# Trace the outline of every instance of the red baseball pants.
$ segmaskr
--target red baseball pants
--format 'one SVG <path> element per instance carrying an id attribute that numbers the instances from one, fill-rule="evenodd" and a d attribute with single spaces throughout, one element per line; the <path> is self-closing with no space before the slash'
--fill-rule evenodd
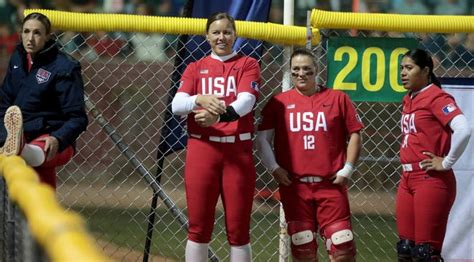
<path id="1" fill-rule="evenodd" d="M 233 246 L 240 246 L 250 243 L 250 217 L 255 187 L 256 174 L 252 151 L 253 145 L 251 140 L 228 143 L 211 142 L 190 137 L 188 141 L 185 170 L 185 182 L 189 221 L 189 230 L 188 239 L 198 243 L 209 243 L 213 232 L 215 208 L 220 194 L 221 196 L 225 213 L 225 219 L 228 242 Z"/>
<path id="2" fill-rule="evenodd" d="M 397 194 L 396 203 L 396 217 L 398 230 L 400 239 L 406 239 L 415 241 L 415 244 L 425 243 L 431 245 L 436 251 L 441 251 L 443 241 L 445 235 L 449 212 L 454 202 L 456 194 L 456 183 L 454 173 L 451 170 L 442 172 L 430 171 L 403 172 Z"/>
<path id="3" fill-rule="evenodd" d="M 34 167 L 35 171 L 39 174 L 40 180 L 42 182 L 50 185 L 54 188 L 56 188 L 56 167 L 64 165 L 71 160 L 74 153 L 74 150 L 72 146 L 69 146 L 62 151 L 58 153 L 51 159 L 46 161 L 40 166 Z M 36 145 L 44 150 L 45 145 L 45 141 L 38 141 L 37 139 L 41 138 L 48 135 L 42 135 L 27 144 Z M 45 152 L 46 157 L 48 152 Z"/>

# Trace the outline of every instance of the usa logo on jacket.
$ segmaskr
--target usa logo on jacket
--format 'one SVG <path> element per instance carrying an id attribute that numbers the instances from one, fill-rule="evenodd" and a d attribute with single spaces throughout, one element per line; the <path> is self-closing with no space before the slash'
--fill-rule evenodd
<path id="1" fill-rule="evenodd" d="M 36 77 L 37 83 L 40 84 L 44 83 L 48 81 L 51 75 L 51 72 L 45 70 L 41 68 L 37 71 Z"/>

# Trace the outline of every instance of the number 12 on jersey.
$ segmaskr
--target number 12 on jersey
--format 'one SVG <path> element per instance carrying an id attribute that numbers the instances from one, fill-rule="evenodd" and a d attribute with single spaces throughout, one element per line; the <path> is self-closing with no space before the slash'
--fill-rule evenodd
<path id="1" fill-rule="evenodd" d="M 314 135 L 305 135 L 303 136 L 304 144 L 304 149 L 307 150 L 314 150 L 315 148 L 315 139 Z"/>

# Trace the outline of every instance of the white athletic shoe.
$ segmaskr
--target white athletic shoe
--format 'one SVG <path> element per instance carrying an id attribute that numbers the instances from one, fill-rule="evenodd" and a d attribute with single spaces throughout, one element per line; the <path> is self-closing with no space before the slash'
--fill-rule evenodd
<path id="1" fill-rule="evenodd" d="M 4 118 L 4 125 L 7 132 L 7 136 L 3 148 L 3 154 L 7 156 L 19 155 L 23 146 L 23 122 L 21 110 L 18 106 L 12 106 L 7 109 Z"/>

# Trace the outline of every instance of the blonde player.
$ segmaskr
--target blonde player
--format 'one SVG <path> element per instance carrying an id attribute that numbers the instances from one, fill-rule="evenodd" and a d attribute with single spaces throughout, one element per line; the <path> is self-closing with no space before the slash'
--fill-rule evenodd
<path id="1" fill-rule="evenodd" d="M 231 261 L 238 262 L 251 261 L 250 234 L 250 219 L 256 175 L 252 152 L 253 118 L 253 108 L 258 95 L 258 89 L 260 81 L 260 69 L 256 60 L 233 52 L 232 47 L 236 39 L 235 23 L 233 18 L 225 13 L 217 13 L 210 16 L 207 22 L 206 37 L 212 49 L 211 55 L 189 65 L 184 72 L 179 89 L 172 103 L 173 113 L 180 115 L 187 115 L 188 137 L 185 172 L 185 182 L 189 219 L 189 231 L 185 257 L 187 261 L 207 261 L 208 245 L 211 239 L 213 229 L 215 209 L 219 195 L 224 203 L 227 237 L 231 247 L 230 252 Z"/>
<path id="2" fill-rule="evenodd" d="M 297 49 L 291 56 L 290 67 L 294 89 L 274 96 L 263 109 L 262 115 L 263 119 L 257 135 L 257 147 L 263 162 L 280 185 L 280 192 L 291 241 L 291 248 L 294 261 L 317 261 L 317 243 L 314 235 L 318 230 L 323 238 L 332 261 L 353 261 L 356 253 L 346 185 L 354 169 L 361 147 L 361 139 L 359 133 L 363 126 L 348 96 L 340 91 L 335 91 L 316 84 L 315 80 L 316 70 L 313 53 L 304 49 Z"/>

